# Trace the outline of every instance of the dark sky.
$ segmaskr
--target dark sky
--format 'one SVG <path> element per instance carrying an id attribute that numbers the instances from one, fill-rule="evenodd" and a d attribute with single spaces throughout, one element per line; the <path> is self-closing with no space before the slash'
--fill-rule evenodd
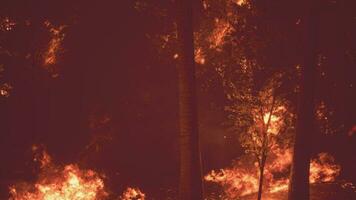
<path id="1" fill-rule="evenodd" d="M 176 187 L 178 172 L 178 158 L 177 137 L 178 133 L 177 102 L 177 78 L 175 65 L 157 62 L 157 56 L 152 49 L 152 45 L 145 35 L 155 27 L 155 22 L 134 10 L 132 0 L 88 1 L 18 1 L 8 0 L 1 12 L 13 16 L 38 20 L 48 19 L 56 24 L 68 24 L 64 45 L 65 51 L 59 59 L 60 76 L 54 79 L 50 78 L 47 72 L 38 66 L 34 73 L 25 63 L 20 68 L 15 61 L 9 62 L 13 68 L 8 75 L 14 86 L 13 94 L 1 103 L 1 126 L 0 153 L 2 161 L 0 165 L 0 193 L 6 192 L 8 185 L 21 179 L 33 179 L 30 146 L 35 143 L 44 144 L 57 163 L 86 162 L 82 165 L 106 173 L 112 190 L 120 190 L 129 185 L 141 187 L 147 191 L 156 191 L 163 187 Z M 222 123 L 225 118 L 223 110 L 224 100 L 222 89 L 217 86 L 207 91 L 199 90 L 199 115 L 202 138 L 204 171 L 229 165 L 232 159 L 237 157 L 241 152 L 237 139 L 227 132 Z M 83 152 L 92 139 L 93 133 L 88 126 L 88 118 L 93 114 L 108 114 L 112 120 L 103 131 L 110 132 L 113 139 L 105 143 L 99 151 L 90 155 L 87 159 L 83 161 Z M 22 46 L 21 39 L 12 46 Z M 39 36 L 34 34 L 34 39 Z M 224 139 L 225 134 L 228 138 Z"/>

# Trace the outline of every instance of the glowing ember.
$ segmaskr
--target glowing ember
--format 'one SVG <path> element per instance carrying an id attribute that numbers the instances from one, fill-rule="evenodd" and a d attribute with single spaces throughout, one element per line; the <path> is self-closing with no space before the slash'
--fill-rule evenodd
<path id="1" fill-rule="evenodd" d="M 178 55 L 177 53 L 173 55 L 173 58 L 176 59 L 180 56 Z"/>
<path id="2" fill-rule="evenodd" d="M 51 164 L 52 159 L 51 159 L 50 155 L 46 152 L 44 146 L 37 145 L 33 145 L 32 148 L 32 152 L 34 153 L 34 157 L 33 161 L 39 163 L 41 169 L 42 168 L 49 167 Z"/>
<path id="3" fill-rule="evenodd" d="M 145 194 L 137 188 L 134 188 L 128 187 L 124 192 L 121 199 L 124 200 L 145 200 Z"/>
<path id="4" fill-rule="evenodd" d="M 45 53 L 44 54 L 44 66 L 51 72 L 53 76 L 58 76 L 58 74 L 54 71 L 56 70 L 48 67 L 51 65 L 53 65 L 57 63 L 57 59 L 58 55 L 62 48 L 62 43 L 64 39 L 65 35 L 63 31 L 66 26 L 62 25 L 58 27 L 53 26 L 48 20 L 44 23 L 47 28 L 48 28 L 51 35 L 51 39 L 49 42 L 48 47 Z"/>
<path id="5" fill-rule="evenodd" d="M 227 22 L 222 20 L 216 19 L 215 20 L 215 28 L 212 33 L 209 39 L 210 44 L 210 48 L 217 49 L 215 50 L 220 50 L 221 46 L 224 44 L 224 40 L 227 35 L 230 34 L 233 29 L 231 25 Z"/>
<path id="6" fill-rule="evenodd" d="M 11 19 L 7 17 L 6 17 L 2 19 L 0 19 L 0 30 L 3 31 L 9 31 L 13 30 L 16 25 L 16 22 Z"/>
<path id="7" fill-rule="evenodd" d="M 202 65 L 205 64 L 205 55 L 204 57 L 203 52 L 201 48 L 197 48 L 195 51 L 195 62 Z"/>
<path id="8" fill-rule="evenodd" d="M 9 97 L 10 95 L 10 93 L 13 88 L 10 84 L 6 83 L 5 83 L 1 85 L 0 86 L 0 96 L 5 97 Z"/>

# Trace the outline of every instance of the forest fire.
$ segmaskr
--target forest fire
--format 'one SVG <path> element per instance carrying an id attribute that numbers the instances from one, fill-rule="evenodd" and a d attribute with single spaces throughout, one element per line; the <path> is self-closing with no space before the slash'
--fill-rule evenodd
<path id="1" fill-rule="evenodd" d="M 210 43 L 210 48 L 215 49 L 219 51 L 221 51 L 221 49 L 220 49 L 224 42 L 224 38 L 233 30 L 232 26 L 227 22 L 224 21 L 217 18 L 215 20 L 215 26 L 216 26 L 211 35 L 209 39 L 208 39 Z"/>
<path id="2" fill-rule="evenodd" d="M 356 95 L 355 91 L 356 51 L 356 0 L 301 1 L 213 0 L 179 0 L 157 1 L 137 0 L 79 1 L 47 0 L 31 1 L 5 0 L 0 7 L 0 128 L 0 200 L 223 200 L 356 200 Z"/>
<path id="3" fill-rule="evenodd" d="M 107 194 L 104 188 L 104 183 L 101 175 L 92 170 L 86 170 L 80 169 L 78 165 L 74 164 L 68 164 L 63 167 L 54 165 L 51 161 L 51 158 L 46 151 L 43 151 L 39 146 L 33 146 L 32 150 L 34 151 L 34 161 L 39 163 L 41 170 L 37 180 L 34 184 L 26 183 L 19 183 L 10 187 L 10 200 L 83 200 L 96 200 L 105 197 Z"/>
<path id="4" fill-rule="evenodd" d="M 334 158 L 330 155 L 326 153 L 320 153 L 316 159 L 313 159 L 310 165 L 310 176 L 309 178 L 311 183 L 322 182 L 330 182 L 335 181 L 335 179 L 339 174 L 341 169 L 339 165 L 335 164 Z"/>
<path id="5" fill-rule="evenodd" d="M 34 152 L 34 161 L 38 163 L 40 168 L 40 173 L 35 183 L 31 183 L 21 182 L 9 187 L 10 200 L 103 200 L 109 198 L 109 193 L 105 187 L 104 182 L 104 176 L 90 169 L 82 169 L 76 164 L 70 164 L 63 166 L 57 166 L 52 163 L 52 160 L 48 153 L 40 146 L 33 146 L 32 149 Z M 140 189 L 136 188 L 128 187 L 121 196 L 115 199 L 122 200 L 145 200 L 145 195 Z"/>
<path id="6" fill-rule="evenodd" d="M 254 171 L 250 169 L 246 169 L 246 166 L 236 165 L 231 168 L 226 169 L 222 169 L 218 171 L 212 171 L 207 175 L 205 176 L 205 180 L 209 182 L 217 183 L 223 188 L 224 192 L 229 199 L 233 199 L 239 197 L 255 193 L 258 191 L 258 178 L 259 178 L 257 169 Z M 275 154 L 276 158 L 268 164 L 267 164 L 264 176 L 265 176 L 265 180 L 264 185 L 269 193 L 274 193 L 287 190 L 289 181 L 288 178 L 291 161 L 291 150 L 285 150 Z M 340 166 L 336 164 L 332 156 L 325 153 L 321 153 L 314 159 L 312 161 L 310 165 L 310 183 L 323 183 L 335 181 L 340 171 Z M 282 174 L 282 178 L 275 178 Z"/>
<path id="7" fill-rule="evenodd" d="M 10 200 L 52 200 L 56 199 L 67 200 L 94 200 L 101 196 L 105 196 L 104 185 L 103 181 L 97 173 L 91 170 L 82 170 L 76 165 L 70 164 L 72 165 L 67 165 L 61 169 L 46 169 L 46 171 L 41 174 L 39 179 L 36 183 L 32 185 L 26 184 L 21 184 L 10 187 L 10 192 L 11 196 Z"/>

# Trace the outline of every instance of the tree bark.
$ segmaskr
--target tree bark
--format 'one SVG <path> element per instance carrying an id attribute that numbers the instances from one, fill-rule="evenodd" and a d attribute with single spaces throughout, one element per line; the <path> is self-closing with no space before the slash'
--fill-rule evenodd
<path id="1" fill-rule="evenodd" d="M 309 176 L 311 152 L 314 135 L 314 86 L 315 74 L 317 62 L 316 63 L 317 51 L 316 47 L 317 31 L 316 24 L 317 26 L 316 12 L 312 3 L 307 8 L 307 12 L 304 18 L 304 43 L 303 49 L 304 53 L 304 62 L 301 67 L 301 77 L 299 101 L 297 115 L 296 134 L 294 144 L 294 149 L 290 179 L 288 199 L 291 200 L 309 200 Z"/>
<path id="2" fill-rule="evenodd" d="M 178 73 L 179 95 L 179 121 L 180 129 L 179 133 L 180 143 L 180 172 L 179 195 L 179 200 L 202 200 L 203 198 L 202 176 L 201 165 L 200 149 L 197 117 L 195 71 L 193 36 L 192 3 L 190 0 L 181 0 L 177 2 L 178 6 L 177 19 L 177 29 L 179 44 Z"/>
<path id="3" fill-rule="evenodd" d="M 261 162 L 259 179 L 259 183 L 258 196 L 257 200 L 261 200 L 262 199 L 263 187 L 264 175 L 264 171 L 265 163 L 267 155 L 263 155 Z"/>

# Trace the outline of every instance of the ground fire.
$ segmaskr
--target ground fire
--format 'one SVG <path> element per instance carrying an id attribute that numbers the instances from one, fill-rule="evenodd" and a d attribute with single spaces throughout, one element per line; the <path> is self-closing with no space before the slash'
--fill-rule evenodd
<path id="1" fill-rule="evenodd" d="M 232 199 L 258 192 L 258 174 L 257 170 L 245 169 L 247 167 L 237 165 L 230 168 L 210 172 L 205 178 L 206 181 L 216 183 L 222 186 L 229 199 Z M 276 159 L 266 166 L 265 177 L 266 177 L 264 185 L 269 193 L 274 193 L 288 189 L 288 173 L 291 161 L 291 154 L 289 149 L 284 151 L 278 152 Z M 332 156 L 326 153 L 319 153 L 315 159 L 313 159 L 310 165 L 310 183 L 326 183 L 335 181 L 341 170 L 340 166 L 336 164 Z M 279 174 L 278 178 L 274 177 Z M 280 177 L 281 173 L 284 176 Z"/>
<path id="2" fill-rule="evenodd" d="M 40 146 L 34 145 L 32 149 L 34 153 L 34 162 L 38 163 L 40 169 L 37 180 L 33 183 L 25 182 L 21 182 L 14 185 L 10 186 L 9 190 L 10 196 L 9 200 L 105 200 L 109 198 L 109 194 L 104 183 L 105 176 L 89 169 L 82 169 L 76 164 L 68 164 L 63 166 L 55 165 L 47 152 Z M 145 194 L 138 189 L 129 187 L 124 191 L 122 195 L 115 198 L 118 200 L 145 200 Z"/>

